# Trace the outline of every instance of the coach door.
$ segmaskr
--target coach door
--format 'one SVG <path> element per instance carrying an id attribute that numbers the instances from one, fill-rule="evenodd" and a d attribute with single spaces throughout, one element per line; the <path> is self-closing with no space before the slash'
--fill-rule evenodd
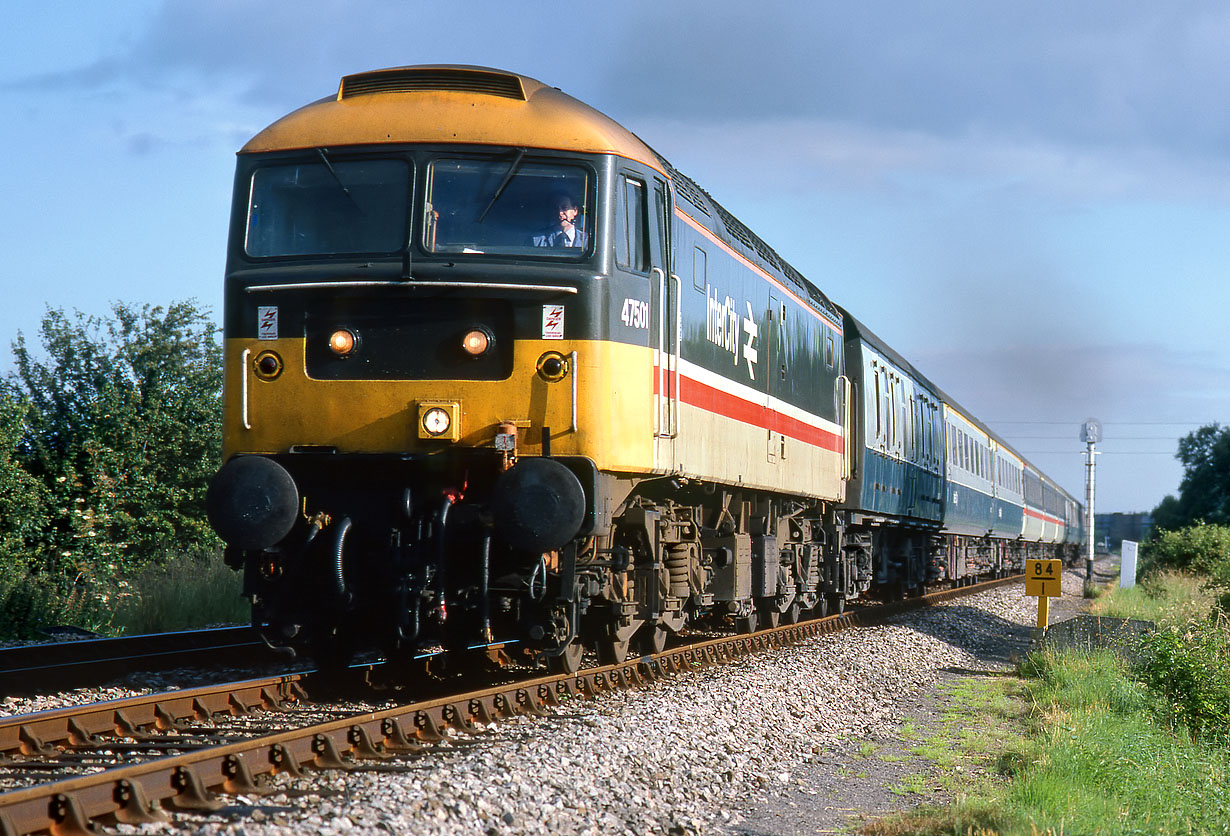
<path id="1" fill-rule="evenodd" d="M 670 256 L 670 196 L 664 181 L 654 177 L 649 215 L 649 233 L 651 274 L 656 285 L 653 290 L 656 301 L 655 309 L 654 334 L 657 361 L 655 371 L 655 459 L 659 469 L 670 471 L 676 469 L 676 441 L 679 431 L 679 407 L 681 330 L 680 311 L 680 285 L 678 277 L 673 273 Z"/>

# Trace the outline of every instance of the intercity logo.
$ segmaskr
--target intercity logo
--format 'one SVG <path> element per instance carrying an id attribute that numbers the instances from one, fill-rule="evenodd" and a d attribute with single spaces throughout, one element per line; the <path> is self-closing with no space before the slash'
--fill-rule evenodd
<path id="1" fill-rule="evenodd" d="M 729 295 L 719 302 L 716 291 L 711 285 L 707 292 L 706 334 L 709 341 L 732 355 L 732 363 L 737 366 L 740 358 L 740 329 L 747 338 L 742 345 L 742 355 L 747 364 L 750 378 L 755 381 L 755 365 L 758 359 L 758 353 L 755 342 L 758 336 L 758 329 L 750 302 L 745 302 L 747 315 L 741 319 L 734 301 Z"/>

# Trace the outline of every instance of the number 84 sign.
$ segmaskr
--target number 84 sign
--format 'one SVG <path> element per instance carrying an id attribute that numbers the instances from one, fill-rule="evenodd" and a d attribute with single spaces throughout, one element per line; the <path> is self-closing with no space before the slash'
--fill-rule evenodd
<path id="1" fill-rule="evenodd" d="M 1025 561 L 1025 594 L 1029 596 L 1050 598 L 1062 596 L 1062 561 L 1057 559 L 1031 559 Z"/>

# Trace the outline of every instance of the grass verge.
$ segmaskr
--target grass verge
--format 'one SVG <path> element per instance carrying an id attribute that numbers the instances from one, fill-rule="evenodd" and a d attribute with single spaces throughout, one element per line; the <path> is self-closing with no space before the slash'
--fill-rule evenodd
<path id="1" fill-rule="evenodd" d="M 225 565 L 219 551 L 193 555 L 173 555 L 160 565 L 149 567 L 129 580 L 99 579 L 82 575 L 69 583 L 56 583 L 54 579 L 21 571 L 0 572 L 0 639 L 45 639 L 47 630 L 64 625 L 103 635 L 130 635 L 190 629 L 221 623 L 246 623 L 250 617 L 249 603 L 241 597 L 242 576 Z"/>
<path id="2" fill-rule="evenodd" d="M 1223 622 L 1209 621 L 1211 596 L 1204 592 L 1199 581 L 1186 576 L 1163 576 L 1139 591 L 1117 591 L 1097 602 L 1102 614 L 1149 619 L 1165 626 L 1146 654 L 1144 666 L 1132 668 L 1109 651 L 1049 652 L 1029 656 L 1019 667 L 1020 678 L 964 677 L 946 688 L 941 727 L 912 751 L 933 764 L 935 778 L 928 782 L 907 782 L 894 790 L 913 792 L 921 783 L 927 783 L 955 799 L 948 807 L 923 807 L 870 825 L 863 832 L 888 836 L 905 834 L 1230 834 L 1230 746 L 1216 724 L 1227 704 L 1227 683 L 1230 683 L 1230 632 Z"/>
<path id="3" fill-rule="evenodd" d="M 225 623 L 247 623 L 250 619 L 250 604 L 242 595 L 242 575 L 225 565 L 219 552 L 214 551 L 203 555 L 180 555 L 169 560 L 164 566 L 148 568 L 133 580 L 129 594 L 121 595 L 112 625 L 116 633 L 130 635 L 191 629 Z"/>

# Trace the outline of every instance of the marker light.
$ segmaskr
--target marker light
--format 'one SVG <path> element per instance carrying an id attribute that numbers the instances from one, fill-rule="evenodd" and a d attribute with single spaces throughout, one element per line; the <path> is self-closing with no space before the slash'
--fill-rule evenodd
<path id="1" fill-rule="evenodd" d="M 434 437 L 440 436 L 448 433 L 452 422 L 451 417 L 446 409 L 439 407 L 434 407 L 425 411 L 422 417 L 422 426 L 426 433 Z"/>
<path id="2" fill-rule="evenodd" d="M 345 357 L 351 354 L 355 349 L 357 342 L 355 334 L 347 329 L 338 329 L 330 335 L 329 342 L 329 347 L 337 357 Z"/>
<path id="3" fill-rule="evenodd" d="M 281 373 L 283 369 L 283 361 L 277 353 L 267 350 L 258 354 L 254 361 L 254 369 L 257 377 L 264 380 L 272 380 L 278 377 Z"/>
<path id="4" fill-rule="evenodd" d="M 485 329 L 474 329 L 466 333 L 463 338 L 462 345 L 463 350 L 469 355 L 476 358 L 481 356 L 487 352 L 491 344 L 492 339 L 490 334 Z"/>
<path id="5" fill-rule="evenodd" d="M 543 354 L 537 362 L 537 373 L 544 380 L 552 383 L 561 381 L 568 373 L 568 362 L 563 355 L 555 351 L 550 351 Z"/>

